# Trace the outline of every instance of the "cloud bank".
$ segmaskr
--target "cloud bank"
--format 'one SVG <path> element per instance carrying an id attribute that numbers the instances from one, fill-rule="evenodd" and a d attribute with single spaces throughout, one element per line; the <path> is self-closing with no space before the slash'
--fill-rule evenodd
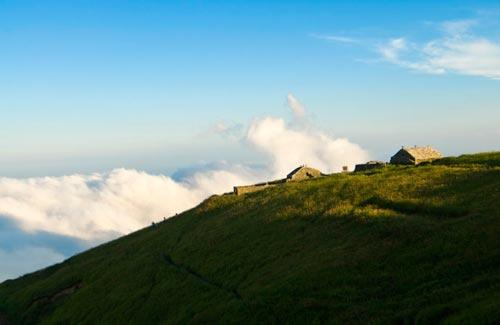
<path id="1" fill-rule="evenodd" d="M 298 165 L 305 164 L 319 168 L 324 172 L 340 171 L 342 166 L 347 165 L 351 167 L 358 162 L 366 161 L 369 157 L 361 147 L 344 138 L 334 138 L 329 135 L 303 123 L 295 123 L 299 120 L 305 121 L 306 109 L 295 96 L 289 94 L 287 98 L 289 106 L 294 116 L 294 123 L 286 123 L 283 118 L 265 117 L 251 122 L 245 135 L 241 142 L 256 150 L 263 152 L 267 157 L 263 168 L 252 165 L 232 165 L 225 163 L 212 164 L 209 169 L 193 170 L 175 178 L 163 175 L 153 175 L 139 170 L 118 168 L 106 173 L 96 173 L 88 175 L 74 175 L 55 177 L 40 177 L 20 179 L 0 177 L 0 213 L 27 233 L 46 232 L 71 237 L 91 243 L 98 243 L 130 232 L 181 212 L 194 206 L 210 195 L 231 191 L 233 186 L 238 185 L 250 184 L 273 178 L 281 178 Z M 218 130 L 227 131 L 226 127 L 220 126 Z"/>
<path id="2" fill-rule="evenodd" d="M 97 173 L 90 175 L 78 175 L 21 179 L 0 178 L 0 213 L 15 221 L 25 232 L 45 231 L 90 241 L 100 242 L 136 230 L 164 217 L 168 217 L 192 207 L 211 194 L 224 192 L 230 189 L 232 185 L 242 184 L 252 181 L 255 176 L 243 168 L 232 167 L 232 169 L 211 171 L 203 173 L 196 173 L 182 182 L 177 182 L 167 176 L 150 174 L 132 169 L 116 169 L 108 173 Z"/>

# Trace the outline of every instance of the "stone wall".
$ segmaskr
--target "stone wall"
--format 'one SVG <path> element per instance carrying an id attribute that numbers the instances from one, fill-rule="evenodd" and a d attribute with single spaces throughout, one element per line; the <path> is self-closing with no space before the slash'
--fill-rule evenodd
<path id="1" fill-rule="evenodd" d="M 234 189 L 234 194 L 239 195 L 258 191 L 263 190 L 269 187 L 275 186 L 286 182 L 286 179 L 280 179 L 274 181 L 266 182 L 252 185 L 240 186 L 234 186 L 233 191 Z"/>
<path id="2" fill-rule="evenodd" d="M 234 192 L 236 195 L 240 195 L 253 192 L 259 191 L 273 185 L 269 185 L 266 183 L 263 184 L 256 185 L 240 186 L 234 186 Z"/>
<path id="3" fill-rule="evenodd" d="M 370 161 L 364 164 L 359 164 L 355 165 L 355 170 L 353 171 L 357 172 L 374 169 L 386 167 L 386 163 L 381 161 Z"/>

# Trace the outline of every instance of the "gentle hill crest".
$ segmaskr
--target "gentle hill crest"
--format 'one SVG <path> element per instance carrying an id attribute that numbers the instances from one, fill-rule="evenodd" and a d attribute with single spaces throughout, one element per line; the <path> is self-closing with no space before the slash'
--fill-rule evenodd
<path id="1" fill-rule="evenodd" d="M 49 268 L 0 284 L 0 311 L 10 323 L 123 323 L 290 322 L 294 323 L 315 322 L 363 323 L 370 322 L 494 322 L 500 320 L 500 210 L 500 152 L 441 159 L 425 166 L 394 166 L 357 173 L 344 173 L 298 182 L 292 182 L 241 196 L 231 195 L 213 196 L 198 206 L 175 217 L 75 256 Z"/>

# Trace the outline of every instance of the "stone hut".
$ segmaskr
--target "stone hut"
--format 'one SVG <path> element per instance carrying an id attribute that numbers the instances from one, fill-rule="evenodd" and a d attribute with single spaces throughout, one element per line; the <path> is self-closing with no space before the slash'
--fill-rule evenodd
<path id="1" fill-rule="evenodd" d="M 416 165 L 423 162 L 429 162 L 438 159 L 442 158 L 441 153 L 437 150 L 429 146 L 421 147 L 413 146 L 415 147 L 402 147 L 395 155 L 391 157 L 390 162 L 392 164 L 399 164 Z"/>
<path id="2" fill-rule="evenodd" d="M 368 161 L 367 163 L 363 164 L 356 164 L 355 166 L 355 170 L 353 171 L 357 172 L 369 170 L 374 169 L 382 168 L 386 166 L 386 163 L 382 161 Z"/>
<path id="3" fill-rule="evenodd" d="M 286 178 L 287 181 L 297 181 L 302 180 L 319 177 L 323 175 L 322 174 L 319 170 L 309 167 L 305 166 L 307 165 L 303 165 L 298 167 L 289 173 Z"/>

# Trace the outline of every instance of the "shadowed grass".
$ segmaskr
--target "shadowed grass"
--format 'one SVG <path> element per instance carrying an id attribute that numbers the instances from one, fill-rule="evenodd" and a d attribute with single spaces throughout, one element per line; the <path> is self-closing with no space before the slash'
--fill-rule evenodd
<path id="1" fill-rule="evenodd" d="M 464 216 L 468 213 L 463 208 L 451 205 L 434 205 L 424 204 L 416 200 L 409 200 L 393 201 L 379 197 L 373 196 L 360 204 L 363 206 L 373 206 L 385 209 L 388 209 L 405 214 L 413 214 L 428 215 L 438 217 L 455 217 Z M 370 208 L 373 210 L 373 207 Z"/>

